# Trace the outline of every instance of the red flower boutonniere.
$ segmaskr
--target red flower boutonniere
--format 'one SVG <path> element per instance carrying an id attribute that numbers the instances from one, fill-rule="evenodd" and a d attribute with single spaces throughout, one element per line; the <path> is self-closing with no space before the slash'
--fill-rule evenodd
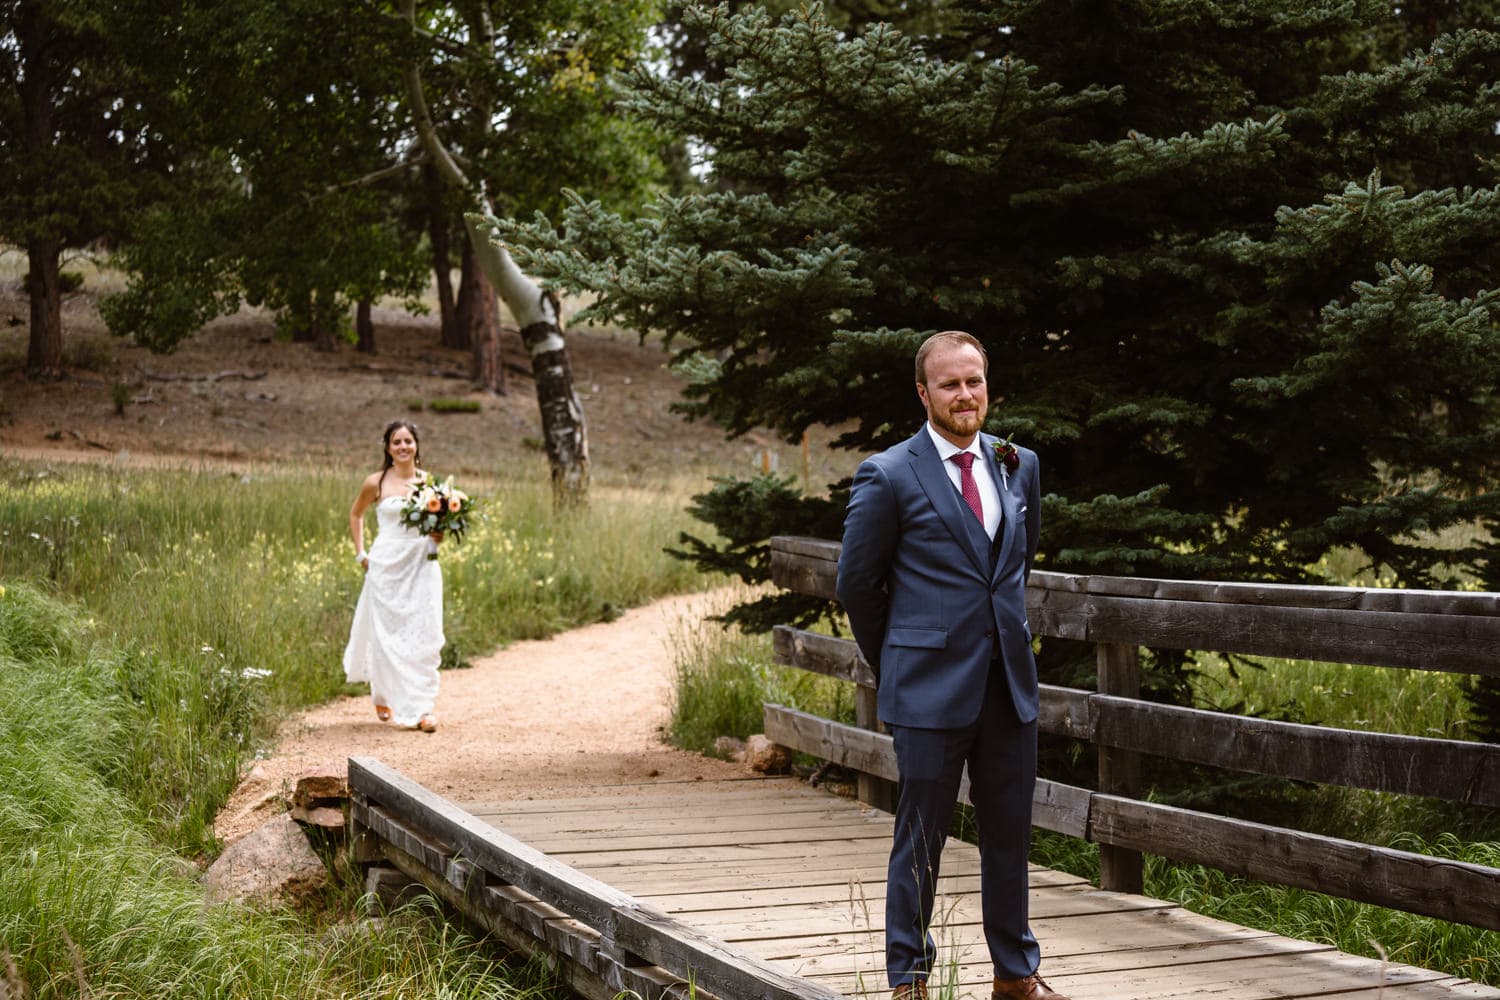
<path id="1" fill-rule="evenodd" d="M 1019 466 L 1020 460 L 1018 451 L 1009 438 L 1003 441 L 997 442 L 993 446 L 996 457 L 1004 470 L 1008 473 L 1014 473 Z"/>

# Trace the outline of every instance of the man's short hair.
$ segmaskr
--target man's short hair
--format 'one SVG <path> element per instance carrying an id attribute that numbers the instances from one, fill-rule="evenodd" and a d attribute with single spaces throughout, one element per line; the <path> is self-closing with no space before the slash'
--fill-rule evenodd
<path id="1" fill-rule="evenodd" d="M 920 346 L 915 357 L 915 367 L 916 383 L 926 386 L 926 372 L 925 367 L 928 356 L 936 348 L 951 345 L 966 345 L 974 347 L 980 353 L 986 376 L 988 365 L 987 352 L 978 339 L 964 331 L 951 330 L 936 333 L 927 338 Z"/>

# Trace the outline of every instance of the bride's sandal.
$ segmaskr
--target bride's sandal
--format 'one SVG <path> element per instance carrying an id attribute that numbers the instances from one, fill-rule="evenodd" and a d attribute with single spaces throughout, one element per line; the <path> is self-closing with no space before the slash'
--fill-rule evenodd
<path id="1" fill-rule="evenodd" d="M 437 721 L 435 717 L 431 715 L 423 715 L 418 722 L 416 728 L 422 732 L 431 733 L 436 731 L 437 727 Z"/>
<path id="2" fill-rule="evenodd" d="M 391 710 L 387 705 L 375 704 L 375 712 L 379 721 L 384 722 L 391 720 Z"/>

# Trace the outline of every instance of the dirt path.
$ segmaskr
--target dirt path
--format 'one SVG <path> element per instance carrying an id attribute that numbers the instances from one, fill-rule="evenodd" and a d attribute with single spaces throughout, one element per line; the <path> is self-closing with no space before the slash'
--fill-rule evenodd
<path id="1" fill-rule="evenodd" d="M 614 622 L 590 625 L 546 640 L 520 642 L 479 660 L 469 669 L 444 672 L 437 710 L 441 725 L 435 734 L 398 730 L 376 720 L 368 696 L 343 698 L 292 718 L 283 725 L 273 756 L 257 764 L 220 814 L 215 832 L 229 842 L 284 808 L 295 778 L 312 767 L 358 755 L 374 756 L 435 791 L 457 801 L 586 795 L 610 785 L 648 780 L 694 780 L 745 776 L 745 767 L 672 749 L 662 742 L 674 669 L 671 638 L 734 600 L 734 589 L 673 597 L 628 612 Z"/>

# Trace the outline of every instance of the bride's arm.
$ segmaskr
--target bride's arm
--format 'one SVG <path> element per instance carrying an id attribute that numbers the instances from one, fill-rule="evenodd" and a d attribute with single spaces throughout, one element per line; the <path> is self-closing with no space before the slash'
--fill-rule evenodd
<path id="1" fill-rule="evenodd" d="M 367 567 L 368 561 L 363 541 L 364 515 L 369 506 L 376 500 L 378 493 L 378 476 L 373 474 L 366 479 L 351 508 L 349 518 L 349 528 L 355 551 L 355 559 L 362 566 Z"/>

